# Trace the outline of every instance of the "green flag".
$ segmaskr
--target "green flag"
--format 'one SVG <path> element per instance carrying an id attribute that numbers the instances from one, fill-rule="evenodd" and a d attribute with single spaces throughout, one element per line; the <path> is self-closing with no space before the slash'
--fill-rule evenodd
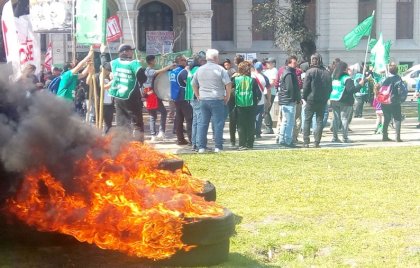
<path id="1" fill-rule="evenodd" d="M 76 29 L 75 34 L 77 43 L 82 44 L 99 44 L 105 41 L 106 35 L 105 27 L 106 21 L 105 22 L 106 12 L 106 0 L 77 0 L 76 3 Z"/>
<path id="2" fill-rule="evenodd" d="M 389 64 L 390 62 L 390 51 L 392 43 L 391 40 L 389 40 L 384 43 L 385 51 L 385 60 L 386 64 Z"/>
<path id="3" fill-rule="evenodd" d="M 344 44 L 346 49 L 349 50 L 357 46 L 364 35 L 365 36 L 369 36 L 370 34 L 374 18 L 374 14 L 371 14 L 373 15 L 367 18 L 349 33 L 343 38 Z"/>
<path id="4" fill-rule="evenodd" d="M 374 72 L 379 73 L 386 71 L 386 51 L 381 33 L 379 38 L 376 44 L 372 49 L 371 52 L 374 57 L 374 62 L 373 60 L 374 68 Z"/>

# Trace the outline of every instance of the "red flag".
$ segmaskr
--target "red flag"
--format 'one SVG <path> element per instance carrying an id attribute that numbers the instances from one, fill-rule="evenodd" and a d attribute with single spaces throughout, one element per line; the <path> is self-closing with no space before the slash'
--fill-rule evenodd
<path id="1" fill-rule="evenodd" d="M 112 42 L 117 40 L 122 37 L 122 32 L 118 16 L 115 15 L 110 17 L 107 20 L 107 42 Z"/>
<path id="2" fill-rule="evenodd" d="M 51 42 L 50 42 L 47 49 L 46 56 L 45 54 L 44 66 L 47 71 L 51 71 L 52 63 L 52 46 Z"/>

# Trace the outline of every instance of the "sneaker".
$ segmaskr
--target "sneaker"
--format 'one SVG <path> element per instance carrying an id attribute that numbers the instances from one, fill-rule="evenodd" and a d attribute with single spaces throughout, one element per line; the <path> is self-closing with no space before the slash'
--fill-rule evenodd
<path id="1" fill-rule="evenodd" d="M 338 138 L 334 138 L 330 141 L 333 143 L 342 143 L 342 141 Z"/>
<path id="2" fill-rule="evenodd" d="M 282 142 L 279 143 L 279 146 L 287 146 L 287 144 L 286 143 L 282 141 Z"/>
<path id="3" fill-rule="evenodd" d="M 261 139 L 263 137 L 260 135 L 256 135 L 255 139 Z"/>
<path id="4" fill-rule="evenodd" d="M 402 142 L 404 141 L 400 138 L 398 138 L 397 137 L 396 142 Z"/>
<path id="5" fill-rule="evenodd" d="M 177 145 L 187 145 L 190 143 L 188 141 L 184 139 L 185 140 L 181 140 L 177 141 Z"/>
<path id="6" fill-rule="evenodd" d="M 195 145 L 193 145 L 191 149 L 193 151 L 198 151 L 198 147 Z"/>
<path id="7" fill-rule="evenodd" d="M 157 139 L 162 141 L 165 140 L 165 133 L 160 131 L 156 137 Z"/>
<path id="8" fill-rule="evenodd" d="M 249 149 L 247 147 L 241 146 L 237 149 L 240 151 L 243 151 Z"/>
<path id="9" fill-rule="evenodd" d="M 342 140 L 344 141 L 342 142 L 347 143 L 352 143 L 352 141 L 348 138 Z"/>
<path id="10" fill-rule="evenodd" d="M 274 134 L 274 133 L 273 129 L 269 128 L 271 129 L 264 129 L 262 132 L 262 134 Z"/>
<path id="11" fill-rule="evenodd" d="M 291 144 L 286 144 L 285 147 L 290 148 L 297 148 L 297 146 L 293 143 L 289 143 Z"/>
<path id="12" fill-rule="evenodd" d="M 151 142 L 155 142 L 156 140 L 156 136 L 152 136 L 151 138 Z"/>
<path id="13" fill-rule="evenodd" d="M 321 148 L 320 144 L 319 143 L 315 143 L 315 148 Z"/>
<path id="14" fill-rule="evenodd" d="M 205 149 L 203 148 L 202 148 L 198 150 L 199 155 L 200 154 L 205 153 Z"/>
<path id="15" fill-rule="evenodd" d="M 382 140 L 383 141 L 393 141 L 391 139 L 387 137 L 383 137 Z"/>
<path id="16" fill-rule="evenodd" d="M 222 150 L 218 148 L 215 148 L 214 151 L 214 153 L 220 153 Z"/>

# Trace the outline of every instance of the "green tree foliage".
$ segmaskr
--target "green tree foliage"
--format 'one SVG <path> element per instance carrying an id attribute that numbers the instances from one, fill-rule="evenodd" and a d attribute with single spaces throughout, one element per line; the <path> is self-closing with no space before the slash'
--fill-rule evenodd
<path id="1" fill-rule="evenodd" d="M 268 0 L 264 1 L 257 1 L 252 10 L 253 13 L 258 20 L 253 22 L 255 31 L 271 31 L 274 35 L 274 43 L 276 47 L 280 48 L 289 54 L 300 55 L 304 60 L 308 60 L 311 54 L 316 51 L 315 40 L 317 34 L 313 32 L 305 25 L 305 16 L 306 8 L 310 0 L 284 0 L 281 4 L 279 0 Z"/>

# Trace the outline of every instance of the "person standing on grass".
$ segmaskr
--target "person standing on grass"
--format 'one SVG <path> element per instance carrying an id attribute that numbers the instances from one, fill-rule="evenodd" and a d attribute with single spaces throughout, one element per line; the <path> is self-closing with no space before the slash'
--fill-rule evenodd
<path id="1" fill-rule="evenodd" d="M 310 138 L 310 129 L 312 124 L 313 116 L 315 115 L 317 124 L 314 130 L 315 148 L 320 147 L 320 143 L 324 126 L 323 125 L 324 113 L 332 88 L 331 74 L 324 68 L 321 55 L 316 53 L 311 56 L 309 68 L 305 73 L 305 78 L 303 84 L 303 88 L 302 97 L 304 101 L 303 108 L 304 119 L 303 134 L 304 143 L 303 148 L 309 148 Z"/>
<path id="2" fill-rule="evenodd" d="M 166 123 L 167 113 L 166 109 L 162 101 L 156 94 L 153 87 L 153 83 L 156 76 L 171 69 L 176 66 L 172 64 L 158 70 L 154 69 L 156 64 L 155 55 L 147 55 L 146 58 L 147 67 L 145 70 L 145 74 L 147 78 L 143 85 L 143 95 L 145 96 L 147 104 L 146 107 L 149 113 L 150 117 L 150 123 L 151 141 L 164 140 L 165 136 Z M 160 114 L 160 121 L 159 132 L 156 128 L 157 115 L 158 111 Z"/>
<path id="3" fill-rule="evenodd" d="M 185 90 L 187 81 L 188 73 L 185 67 L 187 66 L 187 61 L 185 57 L 179 54 L 175 59 L 177 67 L 173 69 L 170 73 L 171 93 L 171 99 L 173 99 L 175 103 L 176 109 L 175 119 L 176 125 L 177 145 L 184 145 L 191 144 L 192 137 L 192 125 L 193 111 L 189 101 L 185 100 Z M 186 123 L 188 142 L 184 136 L 184 127 L 183 129 L 184 119 Z"/>
<path id="4" fill-rule="evenodd" d="M 279 144 L 283 146 L 294 148 L 296 146 L 293 142 L 293 132 L 295 121 L 296 104 L 301 102 L 301 98 L 298 81 L 296 76 L 297 58 L 296 56 L 290 56 L 287 60 L 287 65 L 282 74 L 280 78 L 279 89 L 279 104 L 281 107 L 282 118 L 280 130 L 278 140 L 279 138 Z"/>
<path id="5" fill-rule="evenodd" d="M 251 73 L 252 63 L 245 61 L 238 65 L 238 76 L 235 76 L 232 80 L 233 82 L 232 87 L 234 88 L 235 106 L 237 110 L 237 122 L 239 138 L 239 150 L 253 149 L 255 134 L 255 108 L 261 98 L 262 94 L 256 79 L 251 77 Z"/>
<path id="6" fill-rule="evenodd" d="M 264 121 L 265 129 L 263 130 L 263 134 L 274 134 L 273 127 L 273 121 L 271 117 L 270 111 L 271 111 L 274 100 L 277 93 L 276 84 L 276 80 L 278 71 L 277 70 L 275 66 L 276 66 L 276 60 L 273 58 L 268 58 L 265 62 L 266 68 L 263 72 L 263 74 L 267 76 L 269 79 L 271 88 L 269 93 L 268 91 L 267 95 L 270 97 L 270 101 L 266 103 L 265 108 Z"/>
<path id="7" fill-rule="evenodd" d="M 333 132 L 333 138 L 332 142 L 342 142 L 338 137 L 339 124 L 342 124 L 343 143 L 350 143 L 351 141 L 348 137 L 348 130 L 350 119 L 352 113 L 354 101 L 353 95 L 357 92 L 364 86 L 365 80 L 361 80 L 355 85 L 353 80 L 350 76 L 352 72 L 348 67 L 347 63 L 340 61 L 337 65 L 333 73 L 333 80 L 332 85 L 333 89 L 330 96 L 331 105 L 333 110 L 334 119 Z"/>
<path id="8" fill-rule="evenodd" d="M 400 136 L 401 128 L 402 117 L 401 110 L 401 97 L 400 86 L 403 82 L 401 78 L 398 74 L 398 69 L 396 64 L 392 62 L 389 66 L 389 76 L 382 82 L 382 87 L 387 86 L 391 87 L 391 97 L 390 95 L 391 103 L 387 104 L 382 103 L 382 109 L 384 116 L 384 122 L 382 136 L 382 141 L 392 141 L 388 136 L 388 127 L 392 119 L 394 120 L 394 124 L 396 133 L 396 142 L 403 142 Z"/>
<path id="9" fill-rule="evenodd" d="M 198 128 L 199 153 L 204 153 L 207 146 L 207 136 L 210 119 L 214 125 L 215 133 L 214 132 L 215 144 L 214 152 L 218 153 L 223 150 L 223 129 L 225 118 L 225 106 L 229 100 L 231 92 L 232 83 L 226 70 L 218 64 L 219 60 L 219 52 L 214 49 L 207 49 L 206 56 L 207 63 L 199 68 L 194 76 L 193 81 L 194 94 L 200 102 L 201 118 Z"/>

